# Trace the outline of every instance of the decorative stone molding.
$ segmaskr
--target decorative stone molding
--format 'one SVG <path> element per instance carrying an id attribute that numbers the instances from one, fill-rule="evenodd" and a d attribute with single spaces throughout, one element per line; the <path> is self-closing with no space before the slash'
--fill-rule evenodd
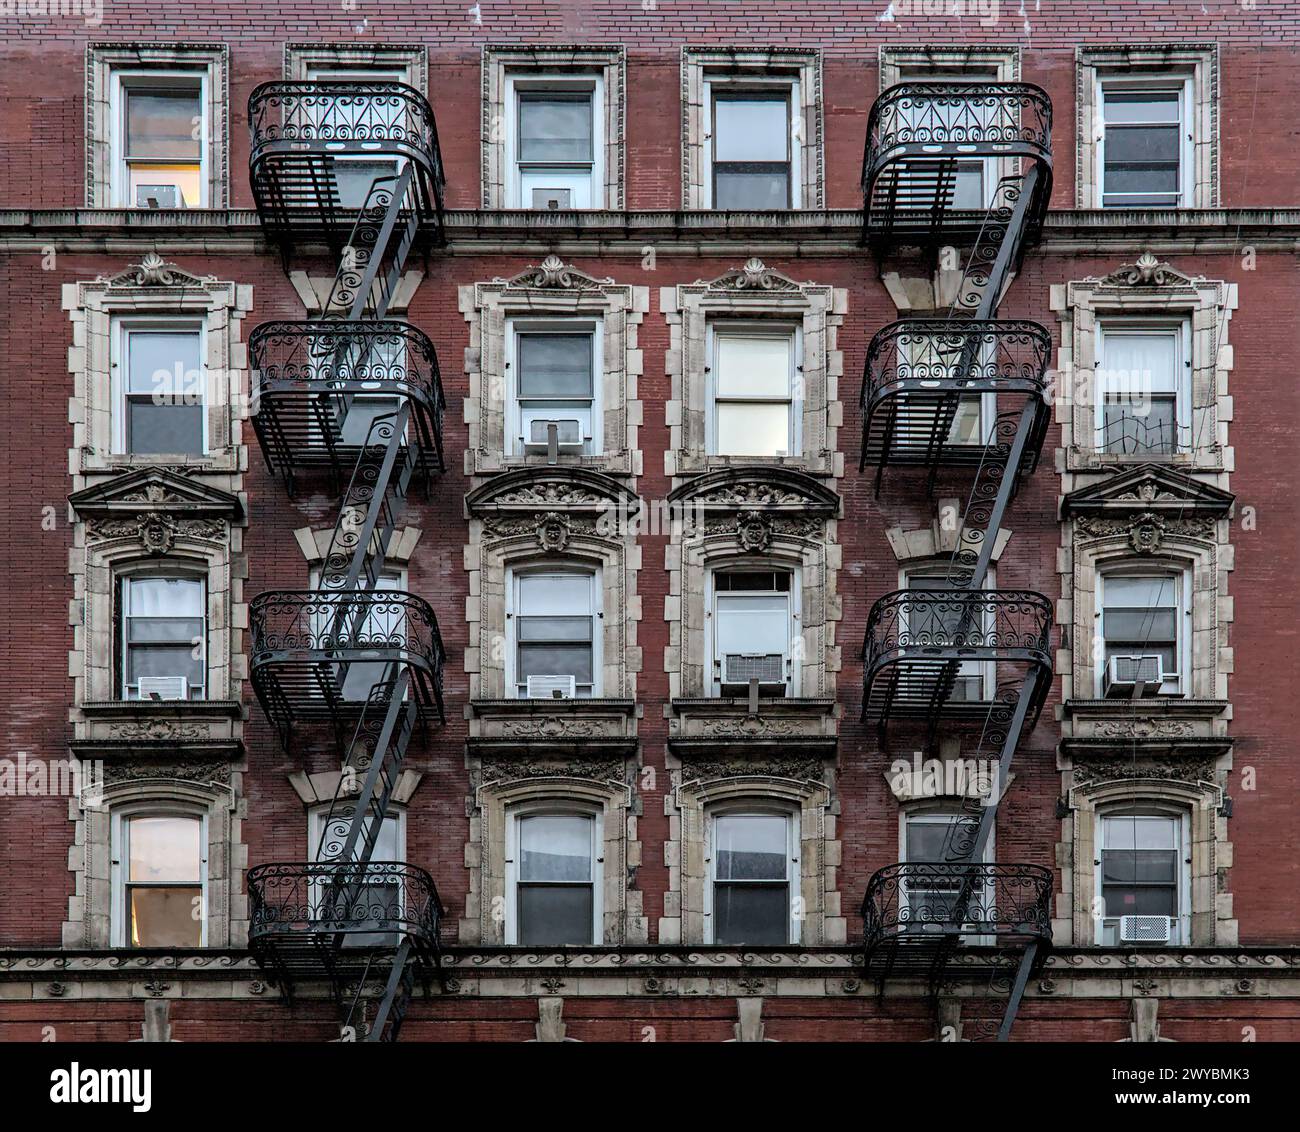
<path id="1" fill-rule="evenodd" d="M 664 458 L 667 475 L 679 476 L 743 464 L 789 467 L 822 476 L 843 476 L 843 455 L 837 450 L 837 434 L 842 422 L 842 406 L 838 398 L 838 384 L 843 375 L 843 357 L 837 346 L 838 329 L 847 310 L 847 290 L 813 283 L 799 283 L 753 257 L 739 268 L 725 272 L 715 280 L 660 289 L 660 306 L 671 331 L 665 366 L 671 382 L 671 398 L 665 405 L 671 448 Z M 802 397 L 795 400 L 799 429 L 799 454 L 782 457 L 733 457 L 708 454 L 708 328 L 711 320 L 783 320 L 802 327 Z"/>
<path id="2" fill-rule="evenodd" d="M 1096 451 L 1094 416 L 1097 324 L 1108 317 L 1185 318 L 1191 325 L 1190 435 L 1194 441 L 1190 448 L 1160 459 L 1164 464 L 1214 475 L 1217 486 L 1226 488 L 1234 453 L 1228 444 L 1228 428 L 1233 415 L 1229 384 L 1234 352 L 1228 341 L 1229 322 L 1238 304 L 1237 284 L 1189 276 L 1147 252 L 1107 275 L 1050 286 L 1050 304 L 1061 324 L 1061 345 L 1058 355 L 1058 389 L 1054 412 L 1061 425 L 1061 447 L 1057 454 L 1057 466 L 1064 469 L 1063 493 L 1078 487 L 1075 476 L 1151 460 L 1149 456 L 1133 457 Z"/>
<path id="3" fill-rule="evenodd" d="M 498 751 L 533 756 L 586 758 L 603 754 L 632 755 L 636 752 L 637 720 L 640 716 L 640 706 L 632 699 L 593 698 L 589 699 L 539 700 L 515 699 L 471 700 L 465 711 L 471 721 L 469 749 L 476 754 Z"/>
<path id="4" fill-rule="evenodd" d="M 984 76 L 1000 82 L 1019 81 L 1022 72 L 1019 47 L 990 44 L 942 44 L 938 45 L 880 45 L 878 58 L 881 92 L 906 79 L 923 79 L 926 73 L 949 74 L 956 72 L 969 72 L 974 80 Z"/>
<path id="5" fill-rule="evenodd" d="M 422 529 L 413 525 L 395 528 L 384 559 L 386 567 L 396 570 L 405 569 L 411 561 L 415 548 L 423 534 Z M 294 530 L 294 536 L 299 548 L 310 567 L 319 567 L 325 560 L 334 532 L 333 527 L 323 528 L 304 527 Z"/>
<path id="6" fill-rule="evenodd" d="M 318 43 L 292 42 L 284 45 L 284 79 L 291 81 L 305 81 L 310 71 L 318 67 L 331 67 L 341 69 L 364 69 L 405 70 L 403 81 L 424 95 L 427 91 L 428 79 L 427 49 L 421 44 L 346 43 L 322 44 Z"/>
<path id="7" fill-rule="evenodd" d="M 469 432 L 465 469 L 468 475 L 490 474 L 518 467 L 545 468 L 547 455 L 505 455 L 508 384 L 506 368 L 507 318 L 521 316 L 536 318 L 587 317 L 600 322 L 603 352 L 597 377 L 604 451 L 590 455 L 559 454 L 559 466 L 589 468 L 622 475 L 641 475 L 641 457 L 636 440 L 643 406 L 637 396 L 637 383 L 642 371 L 642 354 L 637 345 L 637 329 L 649 307 L 649 289 L 591 277 L 551 253 L 538 265 L 527 268 L 511 278 L 459 287 L 459 308 L 469 325 L 469 346 L 465 352 L 465 368 L 469 378 L 469 394 L 464 403 Z"/>
<path id="8" fill-rule="evenodd" d="M 242 774 L 232 770 L 229 760 L 199 760 L 188 762 L 121 765 L 105 773 L 101 795 L 91 796 L 89 790 L 69 799 L 68 818 L 75 825 L 67 862 L 74 879 L 74 892 L 68 903 L 68 918 L 61 927 L 64 948 L 108 948 L 112 945 L 111 822 L 113 811 L 126 806 L 179 806 L 206 816 L 208 874 L 206 880 L 207 948 L 241 947 L 246 944 L 248 911 L 242 876 L 247 867 L 247 848 L 242 841 L 242 821 L 247 815 L 242 793 Z"/>
<path id="9" fill-rule="evenodd" d="M 789 468 L 762 466 L 722 469 L 687 480 L 669 494 L 669 510 L 694 517 L 691 523 L 675 524 L 664 552 L 669 585 L 663 614 L 669 625 L 669 642 L 663 657 L 673 701 L 698 701 L 710 695 L 709 659 L 706 653 L 708 574 L 719 566 L 757 562 L 796 570 L 801 583 L 798 595 L 802 645 L 793 693 L 795 700 L 764 700 L 760 714 L 769 718 L 764 727 L 783 716 L 806 717 L 796 700 L 834 700 L 841 653 L 835 641 L 835 624 L 843 614 L 837 586 L 838 572 L 842 567 L 842 549 L 836 541 L 840 498 L 821 481 Z M 695 727 L 678 718 L 685 735 Z M 815 734 L 824 734 L 819 720 Z"/>
<path id="10" fill-rule="evenodd" d="M 897 526 L 884 531 L 890 547 L 899 563 L 911 564 L 943 558 L 949 559 L 961 548 L 970 548 L 976 544 L 965 536 L 964 501 L 956 498 L 941 498 L 935 501 L 935 518 L 928 527 L 909 530 Z M 1013 533 L 1010 528 L 999 528 L 995 537 L 991 554 L 994 564 L 999 561 Z"/>
<path id="11" fill-rule="evenodd" d="M 1238 939 L 1238 923 L 1233 917 L 1233 898 L 1227 887 L 1234 854 L 1222 806 L 1232 762 L 1229 756 L 1202 758 L 1167 758 L 1136 752 L 1125 758 L 1120 747 L 1109 757 L 1076 756 L 1061 774 L 1068 812 L 1062 823 L 1062 840 L 1056 849 L 1062 880 L 1053 927 L 1055 941 L 1061 945 L 1090 946 L 1094 944 L 1093 912 L 1098 854 L 1095 842 L 1098 815 L 1110 807 L 1143 804 L 1190 816 L 1191 947 L 1235 947 Z"/>
<path id="12" fill-rule="evenodd" d="M 783 47 L 745 47 L 683 46 L 681 57 L 682 160 L 682 207 L 686 210 L 714 208 L 707 161 L 709 142 L 706 85 L 710 80 L 727 79 L 775 81 L 783 78 L 799 84 L 799 104 L 791 109 L 794 122 L 792 145 L 798 147 L 798 209 L 819 209 L 825 206 L 821 51 L 814 49 Z"/>
<path id="13" fill-rule="evenodd" d="M 625 118 L 626 52 L 622 45 L 604 46 L 487 44 L 483 47 L 481 69 L 482 93 L 481 170 L 482 204 L 485 209 L 506 208 L 506 124 L 510 109 L 505 102 L 508 75 L 598 75 L 602 81 L 604 117 L 599 126 L 603 143 L 602 165 L 604 170 L 603 199 L 593 202 L 597 208 L 621 210 L 625 203 Z"/>
<path id="14" fill-rule="evenodd" d="M 471 793 L 467 801 L 470 834 L 465 847 L 465 865 L 470 877 L 464 915 L 459 925 L 460 943 L 500 947 L 505 941 L 504 907 L 507 898 L 505 860 L 508 821 L 511 808 L 523 804 L 554 802 L 558 805 L 585 805 L 603 816 L 602 878 L 603 942 L 607 947 L 647 942 L 647 923 L 642 912 L 642 895 L 635 887 L 635 873 L 641 862 L 641 845 L 637 835 L 639 804 L 634 793 L 635 769 L 632 760 L 620 757 L 550 759 L 500 755 L 470 756 L 468 760 Z"/>
<path id="15" fill-rule="evenodd" d="M 669 889 L 664 895 L 664 914 L 658 925 L 658 940 L 663 944 L 702 944 L 705 938 L 705 887 L 707 883 L 711 814 L 716 806 L 751 802 L 762 807 L 784 806 L 799 814 L 802 917 L 799 942 L 805 946 L 842 944 L 847 938 L 847 922 L 842 914 L 837 879 L 842 849 L 836 833 L 838 806 L 833 800 L 833 761 L 815 756 L 788 754 L 763 757 L 669 758 L 673 789 L 664 795 L 664 811 L 670 821 L 664 856 L 669 872 Z"/>
<path id="16" fill-rule="evenodd" d="M 229 48 L 226 44 L 92 42 L 87 44 L 85 85 L 86 205 L 92 208 L 113 208 L 111 140 L 113 129 L 110 93 L 114 71 L 128 69 L 188 71 L 206 75 L 206 122 L 207 208 L 218 209 L 228 206 L 229 131 L 228 118 L 229 90 Z"/>
<path id="17" fill-rule="evenodd" d="M 1192 167 L 1189 172 L 1193 186 L 1188 208 L 1214 208 L 1219 204 L 1219 51 L 1217 43 L 1189 43 L 1081 45 L 1076 47 L 1076 169 L 1075 208 L 1093 209 L 1102 207 L 1098 167 L 1098 146 L 1103 134 L 1097 91 L 1099 80 L 1109 75 L 1178 74 L 1191 76 L 1191 101 Z"/>
<path id="18" fill-rule="evenodd" d="M 323 274 L 313 275 L 302 269 L 295 269 L 288 272 L 289 281 L 303 304 L 306 315 L 310 318 L 324 317 L 329 306 L 328 317 L 346 318 L 349 312 L 348 307 L 336 301 L 331 307 L 330 302 L 333 292 L 334 276 Z M 389 319 L 400 319 L 407 314 L 411 301 L 425 277 L 423 269 L 418 266 L 406 269 L 398 280 L 389 297 L 385 317 Z M 368 303 L 366 309 L 369 313 L 373 309 Z"/>

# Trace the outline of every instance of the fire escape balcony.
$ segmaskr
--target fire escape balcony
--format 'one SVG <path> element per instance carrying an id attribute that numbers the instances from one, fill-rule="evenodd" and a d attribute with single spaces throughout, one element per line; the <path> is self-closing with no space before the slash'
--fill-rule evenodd
<path id="1" fill-rule="evenodd" d="M 862 177 L 865 202 L 864 238 L 879 253 L 892 244 L 908 244 L 932 247 L 976 237 L 998 209 L 1012 215 L 1027 164 L 1039 171 L 1026 183 L 1031 198 L 1024 202 L 1022 241 L 1030 242 L 1041 228 L 1051 191 L 1051 102 L 1046 92 L 1033 84 L 1018 82 L 942 82 L 908 81 L 891 86 L 874 101 L 869 117 Z"/>
<path id="2" fill-rule="evenodd" d="M 1005 706 L 1007 689 L 1022 687 L 1034 671 L 1033 696 L 1026 705 L 1025 731 L 1033 728 L 1050 683 L 1052 609 L 1047 597 L 1031 591 L 953 589 L 904 589 L 884 595 L 871 608 L 864 647 L 864 718 L 883 728 L 893 719 L 979 723 L 990 719 L 992 712 Z"/>
<path id="3" fill-rule="evenodd" d="M 1005 465 L 1025 405 L 1035 408 L 1015 475 L 1029 475 L 1036 467 L 1050 417 L 1045 391 L 1051 344 L 1050 332 L 1039 324 L 1023 320 L 953 319 L 909 319 L 889 324 L 875 334 L 868 348 L 862 389 L 863 441 L 860 470 L 869 464 L 877 468 L 877 484 L 885 466 L 920 467 L 932 471 L 940 465 L 975 467 L 987 462 Z"/>
<path id="4" fill-rule="evenodd" d="M 414 168 L 400 208 L 412 218 L 426 244 L 443 242 L 444 175 L 435 120 L 428 101 L 415 89 L 398 81 L 331 81 L 276 81 L 260 84 L 249 98 L 249 118 L 251 134 L 250 175 L 255 201 L 263 227 L 271 241 L 282 245 L 324 239 L 336 256 L 341 253 L 356 216 L 363 208 L 386 208 L 392 199 L 373 198 L 372 189 L 402 184 L 400 175 L 408 164 Z"/>
<path id="5" fill-rule="evenodd" d="M 445 471 L 442 430 L 445 402 L 437 356 L 430 339 L 416 327 L 397 321 L 318 320 L 270 322 L 255 327 L 248 341 L 250 364 L 254 372 L 254 426 L 269 470 L 282 476 L 292 492 L 296 472 L 327 471 L 337 485 L 345 471 L 354 466 L 371 437 L 370 429 L 378 415 L 394 412 L 405 401 L 411 409 L 402 447 L 412 446 L 414 474 L 427 484 L 431 475 Z"/>
<path id="6" fill-rule="evenodd" d="M 330 861 L 318 863 L 272 863 L 255 866 L 246 874 L 250 905 L 249 945 L 259 963 L 276 974 L 288 996 L 297 978 L 329 976 L 338 990 L 348 979 L 364 976 L 377 963 L 391 962 L 391 953 L 406 942 L 424 977 L 439 965 L 438 929 L 444 910 L 432 878 L 423 868 L 399 862 L 373 861 L 363 864 Z"/>
<path id="7" fill-rule="evenodd" d="M 1029 864 L 951 862 L 947 863 L 897 863 L 878 870 L 869 881 L 863 905 L 865 960 L 867 971 L 927 971 L 932 978 L 940 974 L 944 959 L 959 945 L 996 947 L 1005 951 L 1038 943 L 1038 962 L 1051 943 L 1050 912 L 1053 878 L 1050 868 Z"/>
<path id="8" fill-rule="evenodd" d="M 409 692 L 423 725 L 433 713 L 444 722 L 443 685 L 444 649 L 433 609 L 421 597 L 398 591 L 269 591 L 258 595 L 250 605 L 251 681 L 264 711 L 287 745 L 296 724 L 328 722 L 338 730 L 362 717 L 376 687 L 384 685 L 404 670 L 409 676 Z"/>

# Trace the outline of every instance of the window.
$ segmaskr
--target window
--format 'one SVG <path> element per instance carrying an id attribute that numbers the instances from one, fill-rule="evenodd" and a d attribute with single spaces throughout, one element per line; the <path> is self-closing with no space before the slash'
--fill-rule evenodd
<path id="1" fill-rule="evenodd" d="M 370 430 L 378 418 L 395 415 L 400 409 L 404 398 L 383 391 L 391 382 L 409 378 L 407 340 L 401 330 L 386 330 L 367 337 L 354 337 L 341 344 L 334 334 L 310 339 L 311 356 L 309 362 L 314 380 L 325 381 L 333 377 L 371 376 L 375 379 L 361 382 L 364 392 L 353 392 L 335 401 L 336 411 L 343 413 L 338 429 L 339 441 L 346 446 L 365 445 L 370 437 Z"/>
<path id="2" fill-rule="evenodd" d="M 119 947 L 200 947 L 206 943 L 206 821 L 198 815 L 154 812 L 118 813 L 112 816 L 112 864 L 113 886 L 112 945 Z"/>
<path id="3" fill-rule="evenodd" d="M 978 607 L 969 621 L 965 616 L 968 607 L 956 601 L 935 601 L 931 603 L 914 603 L 910 609 L 905 608 L 900 616 L 905 622 L 899 630 L 908 634 L 913 642 L 911 648 L 942 646 L 955 640 L 959 636 L 980 638 L 988 632 L 990 612 Z M 950 696 L 951 701 L 982 701 L 991 698 L 995 676 L 993 663 L 979 660 L 960 660 Z M 906 571 L 905 588 L 923 591 L 954 591 L 959 589 L 949 573 L 947 564 Z M 992 584 L 990 579 L 986 579 L 986 585 Z"/>
<path id="4" fill-rule="evenodd" d="M 1143 942 L 1183 944 L 1190 940 L 1190 861 L 1187 846 L 1187 815 L 1134 811 L 1104 814 L 1099 817 L 1097 872 L 1097 907 L 1102 911 L 1097 920 L 1096 942 L 1102 946 Z M 1129 931 L 1123 931 L 1122 917 L 1152 917 L 1150 921 L 1129 922 Z M 1166 924 L 1167 920 L 1168 940 L 1164 940 Z"/>
<path id="5" fill-rule="evenodd" d="M 207 207 L 207 121 L 202 109 L 206 103 L 206 76 L 192 72 L 116 71 L 111 89 L 113 133 L 113 204 L 118 207 L 188 208 Z"/>
<path id="6" fill-rule="evenodd" d="M 1101 591 L 1099 605 L 1104 656 L 1103 670 L 1099 674 L 1100 690 L 1104 695 L 1112 685 L 1112 674 L 1132 684 L 1133 665 L 1123 666 L 1128 672 L 1112 666 L 1112 658 L 1159 658 L 1161 679 L 1157 687 L 1162 695 L 1180 695 L 1183 689 L 1183 673 L 1187 672 L 1185 634 L 1180 625 L 1190 617 L 1186 604 L 1187 580 L 1181 572 L 1145 573 L 1109 572 L 1099 577 Z M 1147 685 L 1148 692 L 1156 685 L 1153 681 Z"/>
<path id="7" fill-rule="evenodd" d="M 718 455 L 778 457 L 799 455 L 799 434 L 796 392 L 801 336 L 798 328 L 724 324 L 710 324 L 712 340 L 710 369 L 712 400 L 711 452 Z"/>
<path id="8" fill-rule="evenodd" d="M 791 121 L 791 103 L 798 104 L 798 84 L 785 81 L 750 87 L 731 82 L 708 83 L 711 119 L 708 125 L 712 207 L 719 209 L 783 210 L 798 207 L 796 158 Z"/>
<path id="9" fill-rule="evenodd" d="M 1190 447 L 1190 325 L 1185 321 L 1146 324 L 1124 320 L 1108 320 L 1097 324 L 1096 444 L 1099 451 L 1112 454 L 1148 457 L 1169 455 Z"/>
<path id="10" fill-rule="evenodd" d="M 514 636 L 514 695 L 523 698 L 549 698 L 553 696 L 588 698 L 599 694 L 599 580 L 596 572 L 558 569 L 540 569 L 514 573 L 512 581 L 512 610 L 510 615 Z"/>
<path id="11" fill-rule="evenodd" d="M 1097 97 L 1101 124 L 1097 153 L 1103 207 L 1174 207 L 1190 203 L 1191 135 L 1189 121 L 1191 78 L 1178 77 L 1153 79 L 1128 76 L 1101 78 Z"/>
<path id="12" fill-rule="evenodd" d="M 926 131 L 934 131 L 944 138 L 961 138 L 963 130 L 971 128 L 989 128 L 997 125 L 1004 111 L 995 99 L 949 99 L 911 106 L 898 106 L 899 125 L 921 132 L 920 136 L 928 136 Z M 951 208 L 961 210 L 984 210 L 991 202 L 998 178 L 995 157 L 973 157 L 955 161 Z M 945 72 L 919 68 L 901 68 L 899 81 L 924 83 L 967 84 L 996 81 L 996 69 L 975 69 Z"/>
<path id="13" fill-rule="evenodd" d="M 515 812 L 508 818 L 506 943 L 535 946 L 591 945 L 601 942 L 601 859 L 599 852 L 601 819 L 595 814 L 524 810 Z"/>
<path id="14" fill-rule="evenodd" d="M 357 917 L 378 920 L 401 920 L 405 904 L 404 886 L 400 878 L 375 876 L 365 879 L 365 891 L 357 897 Z M 329 808 L 314 809 L 309 816 L 309 851 L 313 862 L 329 861 L 336 858 L 345 843 L 355 807 L 347 807 L 331 822 L 327 822 Z M 384 815 L 370 859 L 374 863 L 405 863 L 405 816 L 401 811 Z M 323 920 L 329 918 L 331 912 L 327 905 L 329 897 L 326 882 L 313 885 L 311 906 Z M 350 933 L 346 941 L 349 946 L 375 946 L 392 937 L 387 933 Z"/>
<path id="15" fill-rule="evenodd" d="M 407 643 L 406 607 L 400 603 L 375 600 L 370 603 L 364 617 L 359 619 L 346 614 L 346 604 L 332 603 L 320 605 L 312 615 L 312 633 L 321 648 L 335 633 L 344 649 L 354 651 L 366 648 L 373 650 L 395 650 L 405 648 Z M 377 683 L 389 678 L 390 662 L 385 660 L 350 660 L 345 666 L 340 694 L 343 701 L 364 702 Z M 373 593 L 402 593 L 405 589 L 405 581 L 401 573 L 383 572 L 377 578 Z M 309 574 L 313 589 L 319 589 L 321 582 L 320 570 L 314 567 Z"/>
<path id="16" fill-rule="evenodd" d="M 602 449 L 598 372 L 602 372 L 601 322 L 589 320 L 509 320 L 507 327 L 507 371 L 512 383 L 509 455 L 550 454 L 553 446 L 556 454 L 598 454 Z"/>
<path id="17" fill-rule="evenodd" d="M 116 390 L 115 403 L 114 452 L 136 455 L 202 456 L 206 453 L 205 420 L 205 388 L 202 323 L 171 320 L 116 319 L 112 323 L 112 380 Z"/>
<path id="18" fill-rule="evenodd" d="M 976 352 L 963 374 L 961 342 L 951 335 L 904 334 L 898 338 L 898 376 L 922 382 L 923 388 L 935 390 L 976 379 L 983 373 L 994 372 L 994 346 L 986 345 Z M 959 395 L 944 441 L 948 445 L 984 445 L 991 437 L 996 411 L 996 392 Z M 932 440 L 925 430 L 930 427 L 926 416 L 920 417 L 927 422 L 925 427 L 914 425 L 900 431 L 892 443 L 903 446 L 926 447 Z M 937 408 L 928 420 L 937 415 Z"/>
<path id="19" fill-rule="evenodd" d="M 508 131 L 508 205 L 528 209 L 557 210 L 605 208 L 602 161 L 603 140 L 599 135 L 599 123 L 604 121 L 602 80 L 596 75 L 507 76 L 507 104 L 510 116 Z"/>
<path id="20" fill-rule="evenodd" d="M 327 99 L 321 101 L 319 128 L 325 136 L 334 131 L 362 138 L 371 127 L 398 137 L 404 133 L 408 113 L 405 103 L 383 96 L 372 99 L 355 98 L 339 100 Z M 376 178 L 393 176 L 402 169 L 403 160 L 396 157 L 337 152 L 333 156 L 340 203 L 344 208 L 362 208 Z M 307 66 L 306 74 L 308 81 L 373 83 L 378 82 L 406 82 L 409 74 L 405 68 L 353 67 L 323 64 Z M 362 143 L 362 148 L 380 150 L 391 143 L 377 142 Z M 355 149 L 357 142 L 340 142 L 336 146 L 341 150 L 346 144 Z"/>
<path id="21" fill-rule="evenodd" d="M 797 634 L 793 572 L 748 568 L 713 573 L 713 686 L 716 695 L 745 695 L 752 680 L 758 680 L 761 693 L 770 696 L 796 695 L 791 644 Z"/>
<path id="22" fill-rule="evenodd" d="M 204 699 L 206 687 L 206 607 L 205 584 L 201 579 L 178 577 L 128 577 L 119 579 L 121 691 L 122 699 Z"/>
<path id="23" fill-rule="evenodd" d="M 902 861 L 913 864 L 949 864 L 954 849 L 961 847 L 953 842 L 955 824 L 967 815 L 942 810 L 924 810 L 903 814 Z M 933 874 L 914 874 L 907 876 L 900 895 L 900 914 L 905 908 L 908 921 L 951 923 L 959 913 L 957 904 L 963 884 L 962 877 L 946 877 L 937 872 Z M 985 845 L 982 861 L 993 861 L 992 838 Z M 977 908 L 984 898 L 977 889 L 970 896 Z"/>
<path id="24" fill-rule="evenodd" d="M 798 891 L 799 875 L 797 822 L 792 814 L 764 813 L 718 813 L 711 819 L 710 880 L 706 890 L 711 897 L 710 907 L 706 907 L 706 942 L 722 945 L 783 945 L 798 941 L 799 920 L 793 897 Z"/>

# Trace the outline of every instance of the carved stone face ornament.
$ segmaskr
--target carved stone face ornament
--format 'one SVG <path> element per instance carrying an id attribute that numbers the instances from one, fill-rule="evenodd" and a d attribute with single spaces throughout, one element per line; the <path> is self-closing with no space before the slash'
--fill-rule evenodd
<path id="1" fill-rule="evenodd" d="M 568 544 L 570 537 L 570 527 L 568 517 L 558 512 L 547 512 L 538 523 L 536 529 L 539 546 L 548 553 L 558 553 L 563 551 Z"/>
<path id="2" fill-rule="evenodd" d="M 770 522 L 761 512 L 751 510 L 742 513 L 737 520 L 737 535 L 741 548 L 747 553 L 757 553 L 767 550 L 772 540 L 772 530 Z"/>

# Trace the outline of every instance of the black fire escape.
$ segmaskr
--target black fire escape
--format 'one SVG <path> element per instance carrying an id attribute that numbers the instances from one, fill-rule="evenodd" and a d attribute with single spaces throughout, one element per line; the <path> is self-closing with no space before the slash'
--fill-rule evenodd
<path id="1" fill-rule="evenodd" d="M 889 592 L 870 610 L 864 652 L 864 717 L 877 725 L 883 743 L 891 726 L 921 728 L 929 753 L 941 728 L 977 738 L 976 765 L 995 765 L 986 796 L 965 801 L 946 838 L 941 861 L 892 864 L 872 875 L 864 902 L 866 968 L 883 990 L 891 974 L 926 978 L 932 994 L 972 966 L 969 958 L 988 954 L 993 984 L 1007 996 L 996 1038 L 1007 1040 L 1026 986 L 1050 944 L 1051 869 L 1032 864 L 988 864 L 985 856 L 1018 743 L 1035 725 L 1051 681 L 1051 602 L 1039 593 L 986 588 L 990 561 L 1006 509 L 1038 460 L 1049 418 L 1045 380 L 1051 340 L 1047 329 L 1032 322 L 994 317 L 1004 290 L 1043 223 L 1051 188 L 1051 101 L 1036 85 L 1008 82 L 904 82 L 883 93 L 871 110 L 864 165 L 864 240 L 879 260 L 896 248 L 918 248 L 929 271 L 945 266 L 946 249 L 962 249 L 964 268 L 947 314 L 888 324 L 869 343 L 862 395 L 864 434 L 861 466 L 874 465 L 878 494 L 886 466 L 914 469 L 932 494 L 937 476 L 966 473 L 971 483 L 950 563 L 937 585 Z"/>
<path id="2" fill-rule="evenodd" d="M 347 1033 L 373 1040 L 395 1040 L 412 994 L 439 972 L 438 929 L 442 908 L 431 876 L 421 868 L 374 856 L 408 747 L 434 721 L 443 721 L 443 648 L 434 612 L 421 597 L 394 589 L 383 567 L 407 497 L 443 470 L 443 396 L 435 348 L 420 330 L 385 316 L 408 258 L 442 242 L 443 177 L 434 118 L 425 98 L 398 82 L 273 82 L 260 85 L 250 97 L 251 181 L 263 230 L 288 265 L 292 254 L 325 248 L 337 270 L 322 319 L 260 324 L 248 340 L 255 382 L 253 423 L 268 467 L 293 494 L 300 477 L 343 497 L 314 589 L 262 592 L 250 606 L 251 680 L 265 714 L 287 751 L 300 735 L 322 733 L 338 751 L 342 774 L 311 862 L 267 863 L 249 869 L 250 947 L 290 1000 L 299 981 L 327 979 Z"/>

